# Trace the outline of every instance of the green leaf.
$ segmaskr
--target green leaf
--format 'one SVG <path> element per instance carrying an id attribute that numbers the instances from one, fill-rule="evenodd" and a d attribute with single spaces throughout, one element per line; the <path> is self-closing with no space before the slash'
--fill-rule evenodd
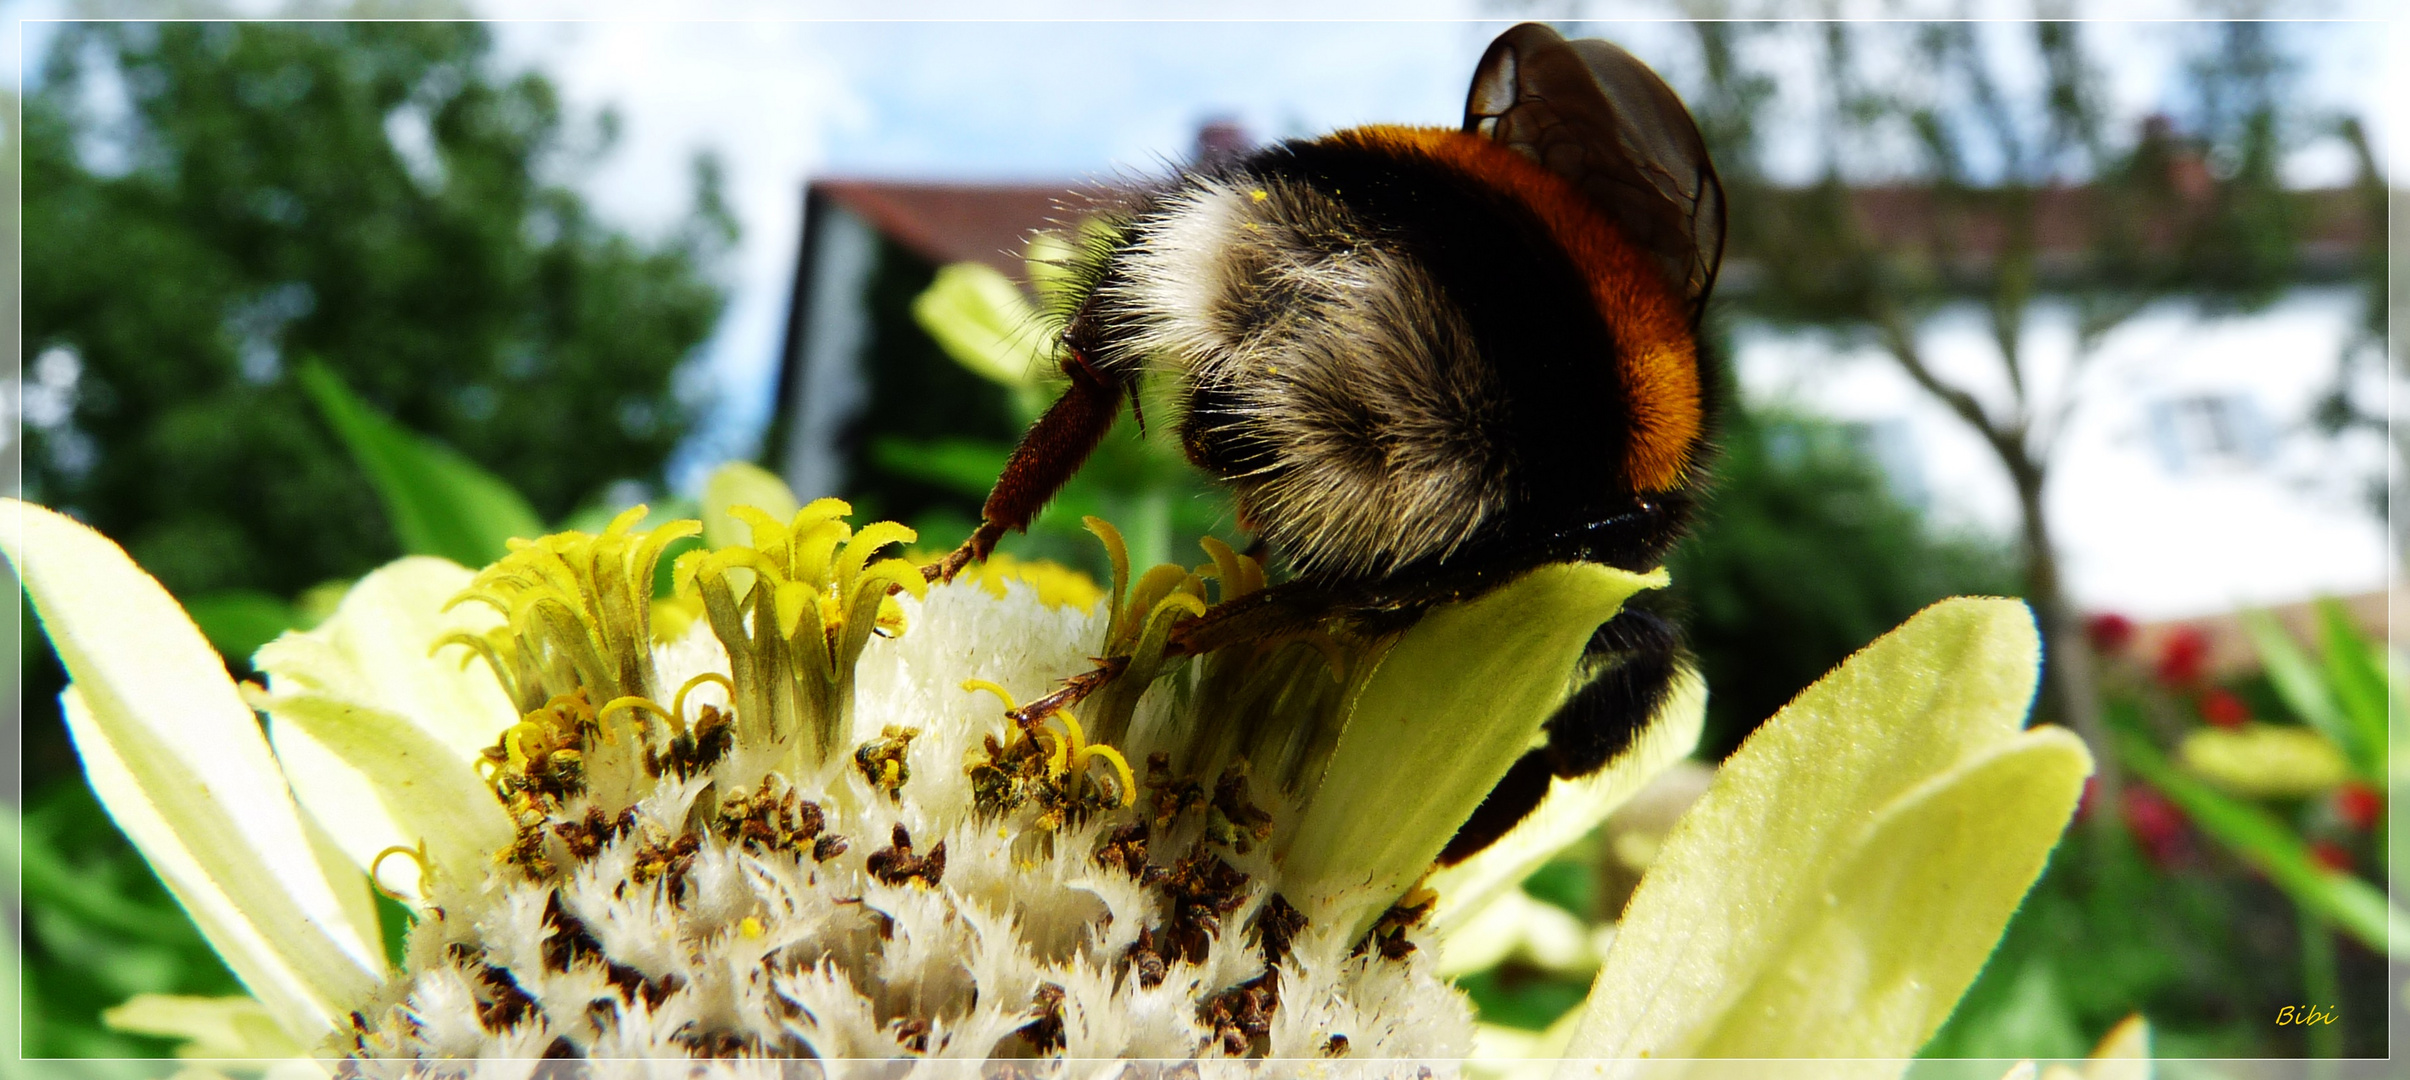
<path id="1" fill-rule="evenodd" d="M 1003 444 L 971 439 L 914 440 L 891 437 L 878 438 L 870 448 L 873 462 L 887 471 L 979 498 L 987 495 L 1004 468 L 1011 449 Z"/>
<path id="2" fill-rule="evenodd" d="M 2348 755 L 2358 757 L 2352 748 L 2356 738 L 2318 667 L 2275 618 L 2263 610 L 2243 612 L 2241 622 L 2252 641 L 2271 684 L 2281 700 L 2296 717 L 2345 748 Z"/>
<path id="3" fill-rule="evenodd" d="M 375 487 L 406 553 L 436 555 L 470 567 L 490 564 L 506 553 L 508 539 L 540 537 L 546 530 L 535 512 L 513 488 L 455 451 L 407 430 L 360 401 L 323 363 L 305 362 L 297 373 L 301 383 Z"/>
<path id="4" fill-rule="evenodd" d="M 293 604 L 272 595 L 254 590 L 223 590 L 182 598 L 183 607 L 212 645 L 226 656 L 247 659 L 262 646 L 288 630 L 304 627 L 306 620 Z"/>
<path id="5" fill-rule="evenodd" d="M 2410 917 L 2374 886 L 2356 876 L 2324 868 L 2312 859 L 2307 846 L 2291 828 L 2261 807 L 2229 797 L 2171 766 L 2148 740 L 2123 731 L 2117 735 L 2120 759 L 2174 801 L 2201 830 L 2264 873 L 2303 908 L 2322 914 L 2371 949 L 2399 960 L 2410 959 Z"/>
<path id="6" fill-rule="evenodd" d="M 2330 598 L 2318 604 L 2327 681 L 2352 738 L 2340 742 L 2363 777 L 2373 783 L 2382 783 L 2389 689 L 2381 651 L 2360 633 L 2347 610 Z"/>

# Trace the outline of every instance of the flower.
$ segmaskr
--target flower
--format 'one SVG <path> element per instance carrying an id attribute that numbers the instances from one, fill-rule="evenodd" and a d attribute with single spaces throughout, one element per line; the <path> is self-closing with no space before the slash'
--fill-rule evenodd
<path id="1" fill-rule="evenodd" d="M 2353 871 L 2356 860 L 2349 848 L 2333 840 L 2321 839 L 2309 844 L 2309 854 L 2312 862 L 2328 871 L 2340 874 L 2348 874 Z"/>
<path id="2" fill-rule="evenodd" d="M 1430 901 L 1408 898 L 1451 830 L 1537 732 L 1593 627 L 1654 578 L 1581 565 L 1544 572 L 1381 639 L 1263 643 L 1186 666 L 1163 654 L 1169 623 L 1261 585 L 1261 568 L 1221 547 L 1210 566 L 1117 574 L 1111 604 L 1079 611 L 1018 585 L 924 588 L 915 567 L 877 554 L 912 535 L 892 524 L 848 529 L 842 504 L 823 499 L 782 520 L 740 506 L 752 542 L 682 556 L 675 570 L 683 600 L 704 610 L 674 641 L 655 640 L 654 562 L 692 523 L 640 532 L 631 513 L 599 535 L 565 533 L 526 543 L 485 571 L 408 558 L 363 579 L 328 623 L 260 651 L 266 686 L 235 687 L 167 595 L 104 539 L 59 515 L 24 506 L 25 540 L 10 550 L 76 681 L 66 703 L 100 795 L 292 1044 L 377 1056 L 746 1054 L 1184 1056 L 1205 1052 L 1454 1056 L 1469 1045 L 1470 1014 L 1416 946 Z M 1074 712 L 1017 723 L 1007 713 L 1101 651 L 1128 658 L 1129 673 Z M 418 910 L 401 971 L 385 971 L 368 882 Z M 192 1002 L 135 1004 L 121 1023 L 199 1032 Z M 1204 703 L 1255 726 L 1193 727 Z M 1695 710 L 1687 739 L 1647 742 L 1661 764 L 1695 740 Z M 1434 685 L 1451 666 L 1476 678 Z"/>
<path id="3" fill-rule="evenodd" d="M 2130 832 L 2142 846 L 2145 853 L 2154 863 L 2165 867 L 2182 860 L 2188 850 L 2185 820 L 2181 811 L 2163 795 L 2148 787 L 2134 786 L 2124 791 L 2123 814 Z"/>
<path id="4" fill-rule="evenodd" d="M 2213 687 L 2200 695 L 2197 701 L 2197 708 L 2204 721 L 2214 727 L 2231 730 L 2241 728 L 2251 720 L 2251 712 L 2248 705 L 2232 692 L 2222 687 Z"/>
<path id="5" fill-rule="evenodd" d="M 2345 782 L 2334 791 L 2334 808 L 2337 818 L 2354 830 L 2365 832 L 2374 828 L 2384 815 L 2384 795 L 2373 786 L 2356 780 Z"/>
<path id="6" fill-rule="evenodd" d="M 2122 652 L 2131 642 L 2138 628 L 2132 619 L 2119 613 L 2108 612 L 2091 615 L 2085 621 L 2086 636 L 2095 650 L 2105 655 L 2115 655 Z"/>
<path id="7" fill-rule="evenodd" d="M 677 559 L 678 601 L 653 603 L 654 561 L 692 525 L 547 536 L 483 571 L 409 558 L 362 579 L 327 623 L 260 652 L 266 685 L 237 688 L 171 599 L 110 542 L 66 518 L 30 505 L 7 549 L 74 680 L 64 703 L 96 791 L 258 1003 L 130 1002 L 119 1022 L 208 1035 L 220 1051 L 270 1018 L 276 1031 L 246 1047 L 388 1056 L 696 1055 L 1459 1056 L 1469 1049 L 1470 1012 L 1435 971 L 1433 937 L 1466 921 L 1695 743 L 1704 691 L 1692 677 L 1614 769 L 1555 785 L 1542 808 L 1479 857 L 1431 874 L 1435 853 L 1554 709 L 1590 631 L 1636 591 L 1664 581 L 1590 565 L 1544 567 L 1474 601 L 1437 608 L 1402 634 L 1258 643 L 1188 662 L 1163 654 L 1171 623 L 1262 586 L 1261 567 L 1215 544 L 1210 565 L 1130 573 L 1110 527 L 1097 527 L 1119 565 L 1109 598 L 1095 609 L 1050 605 L 1025 585 L 922 587 L 911 565 L 878 555 L 909 530 L 845 525 L 843 505 L 824 499 L 785 516 L 735 509 L 751 536 Z M 1932 609 L 1828 677 L 1754 735 L 1666 839 L 1609 948 L 1572 1051 L 1589 1056 L 1906 1055 L 1962 993 L 2069 816 L 2088 759 L 2063 730 L 2019 730 L 2038 655 L 2030 617 L 2012 601 L 1959 601 Z M 1072 711 L 1016 720 L 1014 706 L 1090 668 L 1100 652 L 1123 672 Z M 418 912 L 398 970 L 381 956 L 370 881 Z"/>
<path id="8" fill-rule="evenodd" d="M 2206 632 L 2195 626 L 2181 625 L 2169 630 L 2161 643 L 2155 669 L 2159 681 L 2171 685 L 2184 685 L 2198 680 L 2205 670 L 2211 650 L 2211 641 Z"/>

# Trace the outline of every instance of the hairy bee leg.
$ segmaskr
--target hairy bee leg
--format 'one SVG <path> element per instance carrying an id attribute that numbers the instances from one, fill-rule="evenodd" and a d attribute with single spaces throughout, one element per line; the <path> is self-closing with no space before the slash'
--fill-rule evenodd
<path id="1" fill-rule="evenodd" d="M 985 559 L 1008 530 L 1023 530 L 1073 476 L 1110 430 L 1124 395 L 1134 396 L 1130 383 L 1098 369 L 1076 352 L 1063 364 L 1071 386 L 1021 438 L 982 508 L 982 523 L 960 547 L 922 570 L 930 581 L 948 581 L 970 563 Z"/>
<path id="2" fill-rule="evenodd" d="M 1555 778 L 1571 779 L 1596 773 L 1626 751 L 1663 705 L 1679 665 L 1679 636 L 1670 622 L 1654 612 L 1629 607 L 1593 633 L 1577 673 L 1596 672 L 1546 723 L 1547 743 L 1518 760 L 1450 841 L 1439 858 L 1443 865 L 1456 863 L 1488 846 L 1533 812 Z"/>
<path id="3" fill-rule="evenodd" d="M 1127 657 L 1093 657 L 1096 668 L 1068 678 L 1052 692 L 1025 705 L 1009 714 L 1018 722 L 1035 723 L 1049 715 L 1075 706 L 1122 674 L 1130 663 Z"/>
<path id="4" fill-rule="evenodd" d="M 1202 655 L 1244 642 L 1261 641 L 1307 634 L 1334 617 L 1362 615 L 1350 601 L 1301 582 L 1286 582 L 1210 608 L 1202 616 L 1181 622 L 1171 630 L 1166 651 L 1172 655 Z"/>

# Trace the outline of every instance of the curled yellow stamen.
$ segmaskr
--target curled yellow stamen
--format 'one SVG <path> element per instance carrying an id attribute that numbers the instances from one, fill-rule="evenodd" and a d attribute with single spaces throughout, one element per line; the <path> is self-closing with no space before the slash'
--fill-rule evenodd
<path id="1" fill-rule="evenodd" d="M 999 684 L 987 680 L 974 678 L 965 680 L 961 685 L 966 692 L 988 692 L 1001 699 L 1006 713 L 1018 711 L 1017 703 L 1011 694 Z"/>
<path id="2" fill-rule="evenodd" d="M 372 859 L 368 874 L 372 885 L 381 895 L 396 901 L 406 901 L 410 899 L 388 888 L 382 881 L 379 875 L 383 861 L 392 856 L 398 855 L 408 858 L 419 867 L 419 879 L 423 896 L 425 883 L 434 877 L 423 838 L 416 847 L 393 846 L 380 851 Z"/>
<path id="3" fill-rule="evenodd" d="M 1048 775 L 1052 778 L 1060 778 L 1069 771 L 1072 745 L 1069 738 L 1049 731 L 1040 732 L 1054 738 L 1055 748 L 1048 756 Z"/>
<path id="4" fill-rule="evenodd" d="M 1098 744 L 1082 749 L 1083 760 L 1079 762 L 1079 767 L 1084 768 L 1088 760 L 1100 757 L 1106 759 L 1115 771 L 1119 786 L 1119 806 L 1126 807 L 1133 804 L 1135 796 L 1135 786 L 1134 776 L 1124 756 L 1108 745 Z"/>
<path id="5" fill-rule="evenodd" d="M 685 704 L 690 692 L 706 682 L 715 683 L 723 687 L 731 703 L 736 699 L 736 687 L 729 677 L 716 672 L 705 672 L 695 676 L 684 683 L 674 697 L 671 711 L 674 717 L 683 717 L 685 713 Z"/>
<path id="6" fill-rule="evenodd" d="M 1069 710 L 1061 710 L 1052 715 L 1062 721 L 1069 735 L 1070 743 L 1074 754 L 1083 753 L 1088 744 L 1085 738 L 1084 729 Z"/>
<path id="7" fill-rule="evenodd" d="M 505 731 L 502 742 L 507 752 L 510 766 L 514 768 L 524 768 L 530 756 L 523 745 L 529 737 L 543 738 L 545 733 L 542 727 L 532 722 L 524 721 Z"/>
<path id="8" fill-rule="evenodd" d="M 598 723 L 607 718 L 614 712 L 624 708 L 661 717 L 668 723 L 674 733 L 683 734 L 687 727 L 678 715 L 643 697 L 630 695 L 616 698 L 607 703 L 596 714 Z M 641 719 L 631 717 L 631 724 L 641 739 L 644 733 Z"/>

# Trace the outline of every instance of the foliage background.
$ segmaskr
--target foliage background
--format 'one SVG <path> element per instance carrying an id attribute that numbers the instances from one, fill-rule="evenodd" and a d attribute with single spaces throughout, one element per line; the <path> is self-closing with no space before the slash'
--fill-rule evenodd
<path id="1" fill-rule="evenodd" d="M 693 162 L 693 210 L 665 236 L 644 239 L 597 220 L 568 182 L 611 150 L 614 119 L 569 117 L 544 76 L 501 70 L 487 28 L 472 23 L 73 23 L 60 27 L 24 107 L 26 493 L 113 536 L 187 605 L 274 606 L 328 581 L 344 581 L 400 554 L 392 522 L 296 377 L 305 360 L 324 365 L 379 410 L 454 447 L 522 491 L 546 521 L 605 500 L 631 502 L 663 487 L 662 461 L 687 433 L 700 403 L 679 380 L 680 366 L 712 331 L 724 302 L 718 264 L 736 233 L 709 156 Z M 228 993 L 233 983 L 93 803 L 55 715 L 62 675 L 31 622 L 26 623 L 26 1048 L 29 1055 L 144 1055 L 167 1046 L 99 1029 L 97 1012 L 136 992 Z M 93 100 L 103 86 L 123 86 L 125 122 L 103 126 Z"/>

